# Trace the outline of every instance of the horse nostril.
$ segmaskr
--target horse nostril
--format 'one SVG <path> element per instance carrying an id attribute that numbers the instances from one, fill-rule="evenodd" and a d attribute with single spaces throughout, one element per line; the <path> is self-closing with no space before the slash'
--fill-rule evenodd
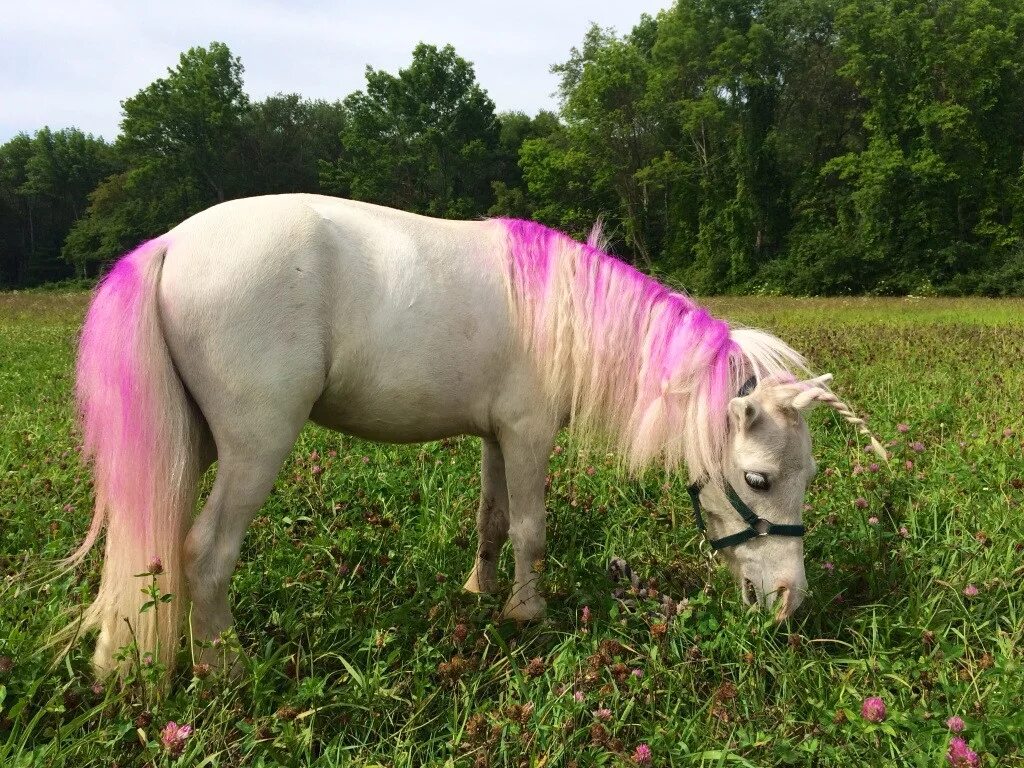
<path id="1" fill-rule="evenodd" d="M 758 604 L 758 599 L 755 587 L 752 581 L 748 579 L 743 579 L 743 596 L 746 603 L 752 606 Z"/>
<path id="2" fill-rule="evenodd" d="M 793 592 L 790 584 L 786 582 L 778 583 L 774 593 L 777 603 L 777 609 L 776 620 L 781 621 L 789 616 L 792 612 L 791 605 Z"/>

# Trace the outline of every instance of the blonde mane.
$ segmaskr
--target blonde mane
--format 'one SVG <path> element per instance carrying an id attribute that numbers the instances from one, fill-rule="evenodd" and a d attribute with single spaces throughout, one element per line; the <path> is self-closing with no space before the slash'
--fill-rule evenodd
<path id="1" fill-rule="evenodd" d="M 541 225 L 521 220 L 500 220 L 507 233 L 509 299 L 522 334 L 522 341 L 535 357 L 553 409 L 569 408 L 570 427 L 585 440 L 606 440 L 634 472 L 661 460 L 668 471 L 685 462 L 691 479 L 715 482 L 720 475 L 727 443 L 727 406 L 747 378 L 791 380 L 795 372 L 806 372 L 806 362 L 798 352 L 770 334 L 753 329 L 731 328 L 685 295 L 672 290 L 612 256 Z"/>

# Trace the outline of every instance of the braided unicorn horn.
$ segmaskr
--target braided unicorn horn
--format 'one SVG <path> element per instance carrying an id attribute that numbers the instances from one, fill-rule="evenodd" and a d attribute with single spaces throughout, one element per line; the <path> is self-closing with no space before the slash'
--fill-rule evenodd
<path id="1" fill-rule="evenodd" d="M 826 386 L 832 378 L 831 373 L 802 383 L 805 388 L 794 396 L 791 404 L 793 408 L 799 411 L 806 410 L 818 404 L 825 404 L 840 414 L 849 423 L 855 426 L 860 434 L 868 437 L 873 452 L 884 461 L 889 461 L 887 451 L 867 427 L 865 420 L 856 415 L 852 408 L 840 399 Z"/>

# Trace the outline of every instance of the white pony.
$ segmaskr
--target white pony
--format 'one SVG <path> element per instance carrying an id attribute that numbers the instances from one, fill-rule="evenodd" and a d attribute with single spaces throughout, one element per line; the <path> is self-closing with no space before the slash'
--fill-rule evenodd
<path id="1" fill-rule="evenodd" d="M 821 401 L 834 406 L 867 435 L 866 427 L 826 387 L 828 377 L 797 383 L 789 371 L 805 369 L 799 353 L 760 330 L 733 329 L 692 302 L 614 258 L 537 224 L 512 220 L 459 222 L 433 219 L 362 203 L 301 193 L 231 201 L 202 212 L 122 258 L 104 279 L 89 309 L 80 342 L 76 387 L 87 457 L 92 461 L 97 502 L 87 538 L 68 562 L 80 561 L 106 527 L 106 551 L 99 594 L 81 623 L 101 629 L 93 661 L 98 673 L 116 668 L 116 651 L 134 640 L 171 668 L 189 606 L 193 637 L 211 640 L 232 624 L 227 591 L 246 528 L 270 491 L 282 463 L 307 419 L 361 438 L 408 443 L 467 433 L 482 437 L 482 490 L 477 520 L 479 543 L 466 590 L 494 591 L 499 550 L 511 538 L 515 555 L 514 586 L 503 616 L 531 620 L 544 611 L 536 566 L 545 548 L 544 477 L 557 432 L 568 423 L 585 438 L 607 440 L 634 470 L 661 460 L 670 470 L 685 462 L 695 486 L 694 501 L 708 508 L 708 523 L 748 602 L 777 603 L 780 619 L 794 612 L 806 591 L 800 523 L 803 494 L 814 469 L 803 411 Z M 144 600 L 136 574 L 156 570 L 159 588 L 175 598 L 140 614 Z M 219 463 L 211 495 L 193 522 L 198 477 L 215 460 Z M 761 384 L 741 397 L 736 393 L 751 375 Z"/>

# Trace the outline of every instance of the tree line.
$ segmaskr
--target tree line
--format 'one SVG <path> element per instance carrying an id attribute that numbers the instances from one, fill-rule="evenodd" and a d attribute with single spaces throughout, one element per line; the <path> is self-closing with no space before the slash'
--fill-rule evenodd
<path id="1" fill-rule="evenodd" d="M 94 277 L 119 254 L 219 200 L 294 190 L 333 194 L 453 219 L 500 215 L 534 218 L 580 237 L 601 217 L 616 254 L 697 293 L 754 292 L 809 294 L 880 293 L 1024 294 L 1024 18 L 1024 5 L 1014 0 L 679 0 L 655 17 L 644 15 L 627 35 L 593 27 L 563 63 L 551 67 L 559 78 L 559 112 L 499 113 L 467 62 L 450 46 L 418 45 L 408 66 L 396 74 L 367 68 L 365 88 L 333 103 L 283 93 L 254 103 L 244 92 L 241 63 L 222 42 L 188 50 L 167 74 L 122 103 L 121 133 L 112 144 L 72 129 L 20 135 L 0 147 L 0 285 L 18 287 L 75 276 Z"/>

